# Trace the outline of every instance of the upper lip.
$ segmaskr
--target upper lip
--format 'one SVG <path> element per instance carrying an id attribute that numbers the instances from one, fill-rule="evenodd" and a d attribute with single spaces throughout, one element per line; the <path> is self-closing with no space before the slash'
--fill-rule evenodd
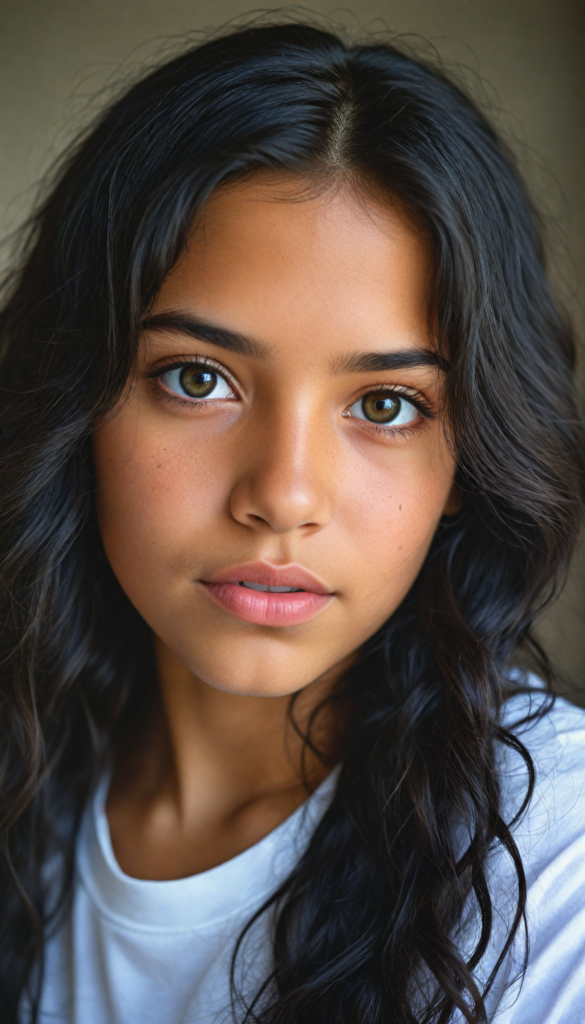
<path id="1" fill-rule="evenodd" d="M 298 588 L 318 594 L 325 595 L 333 593 L 327 586 L 312 573 L 300 566 L 294 564 L 282 567 L 274 566 L 259 562 L 255 562 L 231 567 L 216 573 L 202 581 L 208 583 L 237 583 L 244 581 L 270 586 L 282 586 Z"/>

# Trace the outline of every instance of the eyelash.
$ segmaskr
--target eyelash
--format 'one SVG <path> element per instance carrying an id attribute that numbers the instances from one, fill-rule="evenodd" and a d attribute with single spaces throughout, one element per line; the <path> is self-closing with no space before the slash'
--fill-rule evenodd
<path id="1" fill-rule="evenodd" d="M 233 390 L 237 391 L 235 383 L 226 369 L 223 365 L 206 356 L 198 357 L 194 359 L 193 356 L 185 357 L 174 358 L 167 363 L 162 364 L 145 374 L 146 378 L 154 384 L 166 373 L 190 366 L 205 366 L 221 375 Z M 162 386 L 157 386 L 154 393 L 157 398 L 168 401 L 177 406 L 185 406 L 192 408 L 201 405 L 213 405 L 217 401 L 225 401 L 225 399 L 208 399 L 204 401 L 195 399 L 182 398 L 165 390 Z"/>
<path id="2" fill-rule="evenodd" d="M 166 373 L 176 369 L 182 369 L 187 366 L 201 365 L 206 366 L 222 375 L 233 390 L 237 391 L 235 384 L 224 366 L 206 356 L 194 358 L 192 355 L 188 357 L 175 357 L 167 363 L 162 364 L 145 374 L 146 378 L 154 384 Z M 362 394 L 353 399 L 351 405 L 375 391 L 386 392 L 402 396 L 417 409 L 425 419 L 433 419 L 435 415 L 434 409 L 426 397 L 416 390 L 398 385 L 379 384 L 368 387 Z M 397 428 L 359 419 L 360 425 L 380 436 L 391 437 L 414 436 L 422 426 L 421 422 L 412 427 L 408 426 Z M 225 401 L 225 399 L 207 399 L 206 401 L 183 398 L 166 391 L 160 386 L 155 389 L 156 398 L 172 402 L 176 406 L 192 408 L 199 405 L 213 405 L 217 401 Z"/>
<path id="3" fill-rule="evenodd" d="M 424 419 L 434 419 L 436 414 L 431 404 L 423 394 L 413 389 L 400 385 L 389 385 L 385 383 L 377 385 L 370 386 L 352 401 L 352 405 L 374 392 L 385 392 L 402 397 L 418 410 Z M 412 426 L 394 427 L 390 425 L 377 424 L 371 421 L 359 419 L 359 425 L 379 436 L 383 436 L 389 438 L 414 436 L 423 426 L 422 422 L 416 423 Z"/>

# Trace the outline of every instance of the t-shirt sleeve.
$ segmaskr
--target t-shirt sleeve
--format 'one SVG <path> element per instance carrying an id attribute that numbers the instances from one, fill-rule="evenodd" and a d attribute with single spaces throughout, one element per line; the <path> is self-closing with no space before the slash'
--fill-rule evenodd
<path id="1" fill-rule="evenodd" d="M 513 831 L 522 858 L 527 882 L 528 965 L 522 980 L 514 980 L 521 969 L 526 946 L 520 933 L 487 998 L 489 1018 L 495 1024 L 585 1024 L 585 712 L 558 698 L 553 708 L 537 722 L 519 729 L 517 733 L 533 759 L 536 771 L 535 790 L 528 810 Z M 497 917 L 492 949 L 494 956 L 510 919 L 509 909 L 515 902 L 514 876 L 508 857 L 496 851 L 490 866 L 491 886 L 497 909 Z M 525 791 L 527 779 L 525 767 L 515 755 L 507 757 L 503 773 L 503 800 L 506 816 L 511 818 Z"/>

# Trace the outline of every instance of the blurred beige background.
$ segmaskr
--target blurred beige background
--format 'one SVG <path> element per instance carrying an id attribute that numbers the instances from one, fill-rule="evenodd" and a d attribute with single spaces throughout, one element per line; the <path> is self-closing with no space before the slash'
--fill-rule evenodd
<path id="1" fill-rule="evenodd" d="M 350 0 L 342 7 L 326 0 L 315 0 L 309 5 L 298 5 L 294 11 L 313 10 L 347 26 L 354 35 L 361 29 L 424 36 L 476 96 L 514 147 L 535 198 L 545 214 L 553 274 L 564 301 L 569 305 L 583 337 L 585 241 L 585 0 Z M 34 201 L 36 182 L 74 133 L 111 92 L 117 82 L 133 76 L 163 48 L 177 49 L 185 34 L 214 27 L 255 9 L 244 0 L 0 0 L 0 237 L 17 228 Z M 585 686 L 585 561 L 582 557 L 561 600 L 547 616 L 541 632 L 564 672 L 577 686 Z M 270 10 L 282 10 L 286 5 L 268 2 Z"/>

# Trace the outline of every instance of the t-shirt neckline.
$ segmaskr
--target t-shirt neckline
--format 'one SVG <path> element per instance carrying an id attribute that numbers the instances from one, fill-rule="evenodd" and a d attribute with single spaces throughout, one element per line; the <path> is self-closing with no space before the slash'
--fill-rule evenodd
<path id="1" fill-rule="evenodd" d="M 313 831 L 332 799 L 339 771 L 337 767 L 292 815 L 255 844 L 228 861 L 198 874 L 174 880 L 156 881 L 137 879 L 124 873 L 115 859 L 105 808 L 110 776 L 103 777 L 86 811 L 80 832 L 77 863 L 81 883 L 99 912 L 120 927 L 133 930 L 178 931 L 199 931 L 217 926 L 224 920 L 236 918 L 261 905 L 284 881 L 308 844 Z"/>

